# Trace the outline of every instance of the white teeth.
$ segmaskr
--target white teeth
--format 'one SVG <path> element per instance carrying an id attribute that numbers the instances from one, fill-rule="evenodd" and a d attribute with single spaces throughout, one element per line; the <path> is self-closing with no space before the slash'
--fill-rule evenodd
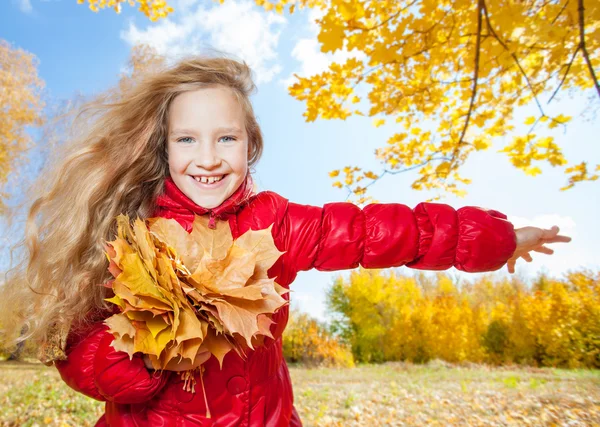
<path id="1" fill-rule="evenodd" d="M 201 177 L 195 176 L 194 179 L 199 182 L 204 183 L 212 184 L 212 183 L 220 181 L 223 177 L 224 176 L 216 177 L 207 177 L 203 176 Z"/>

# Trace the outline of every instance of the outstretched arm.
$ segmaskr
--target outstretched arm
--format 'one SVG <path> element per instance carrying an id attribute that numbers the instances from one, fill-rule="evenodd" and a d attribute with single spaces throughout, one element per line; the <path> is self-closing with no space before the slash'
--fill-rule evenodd
<path id="1" fill-rule="evenodd" d="M 401 204 L 371 204 L 362 209 L 351 203 L 330 203 L 320 207 L 298 204 L 289 202 L 282 223 L 289 258 L 295 265 L 297 271 L 314 268 L 325 271 L 354 268 L 360 265 L 366 268 L 385 268 L 405 265 L 415 269 L 442 270 L 452 267 L 468 272 L 492 271 L 501 268 L 513 255 L 517 245 L 514 227 L 501 212 L 474 207 L 464 207 L 457 210 L 446 204 L 432 203 L 421 203 L 413 209 Z"/>

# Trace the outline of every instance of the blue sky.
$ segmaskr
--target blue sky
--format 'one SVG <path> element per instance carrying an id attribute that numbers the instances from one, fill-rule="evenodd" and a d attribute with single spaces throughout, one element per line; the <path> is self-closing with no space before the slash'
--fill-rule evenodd
<path id="1" fill-rule="evenodd" d="M 56 100 L 69 98 L 77 91 L 87 94 L 97 93 L 116 83 L 120 72 L 125 68 L 131 45 L 143 41 L 174 58 L 181 54 L 216 50 L 232 54 L 249 62 L 257 74 L 258 92 L 252 100 L 265 136 L 265 152 L 254 176 L 260 190 L 272 190 L 297 203 L 316 205 L 345 200 L 345 192 L 332 187 L 328 172 L 348 165 L 354 165 L 378 172 L 382 169 L 372 154 L 395 130 L 390 124 L 374 129 L 371 118 L 353 118 L 346 121 L 321 121 L 306 124 L 302 116 L 304 105 L 287 95 L 286 84 L 294 73 L 305 75 L 320 71 L 331 58 L 319 53 L 315 36 L 314 15 L 305 12 L 283 17 L 265 14 L 249 1 L 228 0 L 223 7 L 206 0 L 171 0 L 177 11 L 168 19 L 153 24 L 139 12 L 126 5 L 119 16 L 110 9 L 94 13 L 74 0 L 5 0 L 0 5 L 0 38 L 36 55 L 39 60 L 39 75 L 45 81 L 49 98 Z M 491 150 L 471 156 L 462 173 L 473 180 L 465 198 L 448 197 L 442 201 L 456 208 L 471 205 L 497 209 L 507 214 L 517 226 L 532 225 L 547 227 L 556 224 L 574 240 L 568 245 L 554 245 L 555 256 L 536 254 L 532 264 L 521 263 L 517 273 L 527 277 L 541 270 L 557 276 L 580 266 L 599 268 L 600 262 L 596 245 L 600 238 L 600 228 L 597 223 L 600 204 L 600 183 L 584 183 L 567 192 L 559 192 L 559 188 L 565 185 L 566 177 L 560 169 L 542 166 L 543 174 L 534 178 L 528 177 L 511 166 L 506 156 L 495 152 L 511 139 L 507 136 L 497 140 Z M 554 134 L 571 162 L 588 160 L 593 164 L 600 163 L 600 147 L 598 143 L 598 121 L 591 117 L 579 117 L 586 99 L 581 93 L 566 97 L 549 108 L 576 117 L 565 131 Z M 348 271 L 336 273 L 311 271 L 300 273 L 292 288 L 292 298 L 300 308 L 321 319 L 325 319 L 324 291 L 338 274 L 348 275 Z M 410 184 L 415 177 L 411 173 L 383 179 L 371 188 L 371 194 L 381 202 L 400 203 L 413 207 L 434 194 L 410 190 Z M 532 113 L 526 106 L 514 120 L 519 123 Z M 467 279 L 478 275 L 458 275 Z"/>

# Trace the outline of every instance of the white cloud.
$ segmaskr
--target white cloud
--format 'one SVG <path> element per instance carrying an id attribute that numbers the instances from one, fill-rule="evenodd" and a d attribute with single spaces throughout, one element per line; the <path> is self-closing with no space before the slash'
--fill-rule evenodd
<path id="1" fill-rule="evenodd" d="M 296 80 L 293 74 L 297 74 L 301 76 L 306 77 L 320 73 L 326 70 L 331 62 L 343 63 L 349 58 L 365 59 L 365 54 L 356 50 L 348 51 L 346 49 L 338 50 L 334 53 L 324 53 L 320 51 L 320 44 L 317 39 L 319 29 L 319 25 L 314 21 L 323 15 L 324 11 L 317 9 L 312 9 L 308 14 L 308 25 L 310 34 L 310 38 L 300 38 L 296 43 L 291 53 L 292 57 L 300 63 L 300 70 L 292 72 L 287 79 L 281 80 L 281 83 L 288 86 L 295 82 Z"/>
<path id="2" fill-rule="evenodd" d="M 560 234 L 567 234 L 571 236 L 575 233 L 576 224 L 572 217 L 568 216 L 563 216 L 555 214 L 549 214 L 545 215 L 541 215 L 531 218 L 532 219 L 522 217 L 514 216 L 509 217 L 508 219 L 517 228 L 528 226 L 534 226 L 542 228 L 550 228 L 555 225 L 560 228 Z"/>
<path id="3" fill-rule="evenodd" d="M 159 53 L 168 57 L 172 61 L 189 54 L 205 54 L 222 53 L 246 61 L 254 71 L 257 83 L 270 82 L 282 69 L 278 63 L 277 48 L 281 31 L 287 22 L 283 17 L 273 14 L 266 14 L 249 1 L 229 1 L 221 5 L 216 4 L 209 8 L 195 5 L 196 0 L 180 0 L 174 4 L 179 7 L 172 16 L 142 30 L 131 22 L 129 28 L 121 33 L 121 38 L 131 45 L 145 43 L 155 48 Z"/>
<path id="4" fill-rule="evenodd" d="M 13 0 L 13 2 L 17 4 L 20 10 L 24 13 L 31 13 L 33 10 L 30 0 Z"/>

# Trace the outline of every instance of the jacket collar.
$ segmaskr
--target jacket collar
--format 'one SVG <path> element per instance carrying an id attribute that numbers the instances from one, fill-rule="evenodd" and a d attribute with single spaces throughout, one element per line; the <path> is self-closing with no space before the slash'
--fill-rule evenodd
<path id="1" fill-rule="evenodd" d="M 215 228 L 215 218 L 224 219 L 229 215 L 234 214 L 246 203 L 253 194 L 253 181 L 249 173 L 246 178 L 234 193 L 220 205 L 211 209 L 202 207 L 198 205 L 183 193 L 176 185 L 170 176 L 165 179 L 163 194 L 159 195 L 156 202 L 156 206 L 154 216 L 159 216 L 188 215 L 192 214 L 199 215 L 209 214 L 209 228 Z"/>

